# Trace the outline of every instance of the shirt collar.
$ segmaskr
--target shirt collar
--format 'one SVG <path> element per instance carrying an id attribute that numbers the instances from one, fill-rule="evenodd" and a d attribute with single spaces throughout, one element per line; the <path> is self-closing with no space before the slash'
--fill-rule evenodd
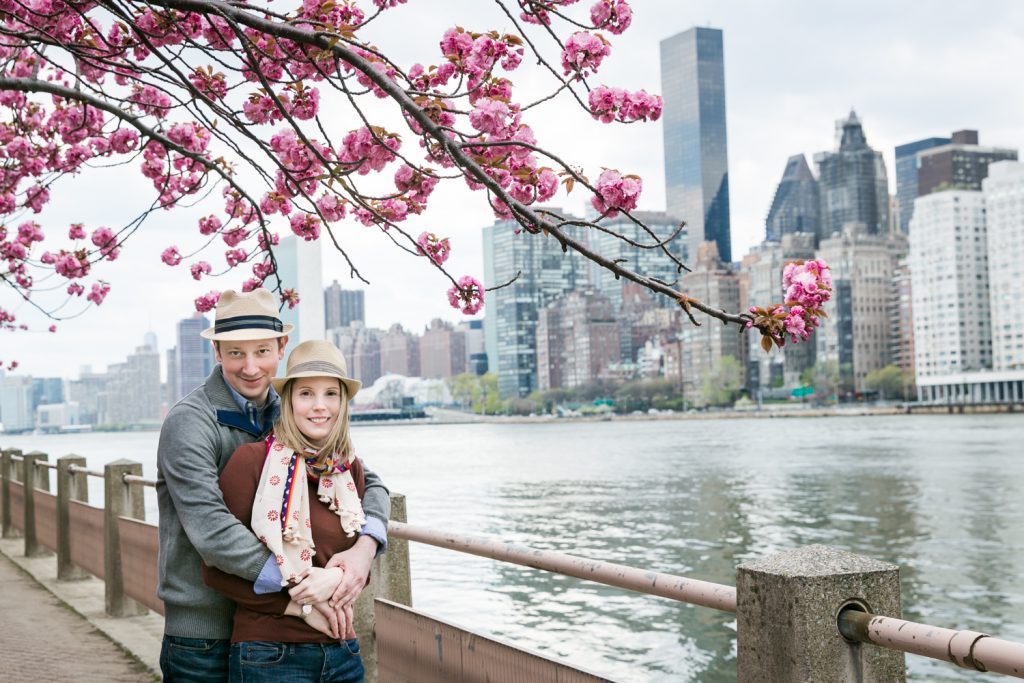
<path id="1" fill-rule="evenodd" d="M 241 412 L 251 418 L 253 414 L 259 415 L 262 412 L 279 401 L 279 396 L 272 385 L 269 387 L 266 401 L 262 407 L 258 406 L 255 401 L 247 399 L 237 392 L 229 382 L 225 381 L 224 383 Z"/>

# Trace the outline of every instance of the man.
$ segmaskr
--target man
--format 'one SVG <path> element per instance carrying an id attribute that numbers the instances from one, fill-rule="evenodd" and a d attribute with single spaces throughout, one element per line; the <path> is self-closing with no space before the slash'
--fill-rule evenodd
<path id="1" fill-rule="evenodd" d="M 280 321 L 274 296 L 264 288 L 247 293 L 225 291 L 218 301 L 214 326 L 200 335 L 213 342 L 218 364 L 203 385 L 179 401 L 169 412 L 160 433 L 157 466 L 160 547 L 158 595 L 165 604 L 165 629 L 160 660 L 164 681 L 226 681 L 234 603 L 204 584 L 201 562 L 254 582 L 256 594 L 281 591 L 281 573 L 271 553 L 225 506 L 218 482 L 219 474 L 237 447 L 266 437 L 280 412 L 280 400 L 271 383 L 293 327 Z M 354 547 L 333 557 L 329 566 L 342 566 L 345 577 L 332 599 L 332 605 L 346 605 L 355 599 L 364 585 L 374 555 L 386 549 L 386 525 L 390 510 L 389 494 L 377 475 L 365 469 L 364 512 L 367 520 Z"/>

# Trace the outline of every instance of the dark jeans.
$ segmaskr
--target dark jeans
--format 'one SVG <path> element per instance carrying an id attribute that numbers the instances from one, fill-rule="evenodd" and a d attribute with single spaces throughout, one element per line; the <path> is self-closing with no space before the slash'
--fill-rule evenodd
<path id="1" fill-rule="evenodd" d="M 353 639 L 332 644 L 302 644 L 254 641 L 249 641 L 233 644 L 230 649 L 230 683 L 362 683 L 364 679 L 364 669 L 359 652 L 358 640 Z"/>
<path id="2" fill-rule="evenodd" d="M 165 635 L 163 639 L 160 657 L 160 666 L 165 683 L 227 683 L 230 645 L 230 640 L 185 638 Z"/>

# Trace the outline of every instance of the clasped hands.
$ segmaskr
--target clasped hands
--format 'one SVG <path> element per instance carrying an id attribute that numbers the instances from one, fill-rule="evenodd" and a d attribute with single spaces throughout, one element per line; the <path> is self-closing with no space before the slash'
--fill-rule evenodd
<path id="1" fill-rule="evenodd" d="M 363 535 L 353 547 L 333 556 L 324 567 L 309 567 L 298 576 L 297 583 L 289 589 L 291 603 L 286 613 L 300 617 L 303 605 L 312 605 L 313 611 L 304 617 L 311 627 L 333 638 L 351 639 L 355 637 L 352 621 L 353 616 L 352 607 L 366 583 L 372 561 L 376 551 L 376 541 Z"/>

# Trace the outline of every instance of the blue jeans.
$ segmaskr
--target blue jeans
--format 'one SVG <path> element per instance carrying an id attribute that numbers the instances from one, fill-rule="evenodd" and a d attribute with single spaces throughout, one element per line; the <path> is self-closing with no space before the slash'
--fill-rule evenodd
<path id="1" fill-rule="evenodd" d="M 228 666 L 230 646 L 230 640 L 187 638 L 165 635 L 162 642 L 160 657 L 160 667 L 165 683 L 226 683 L 228 679 Z"/>
<path id="2" fill-rule="evenodd" d="M 357 639 L 328 644 L 249 641 L 232 644 L 230 650 L 230 683 L 362 683 L 364 679 L 364 669 Z"/>

